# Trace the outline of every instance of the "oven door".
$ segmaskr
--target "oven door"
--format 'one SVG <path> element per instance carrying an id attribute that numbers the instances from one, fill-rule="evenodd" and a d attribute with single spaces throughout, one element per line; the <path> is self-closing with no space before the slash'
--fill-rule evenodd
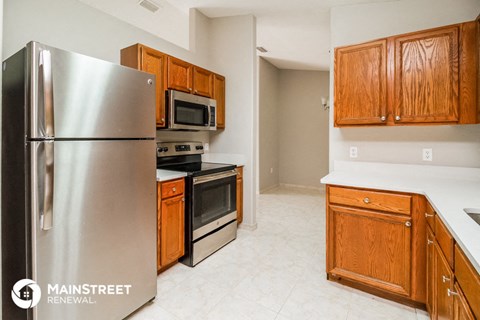
<path id="1" fill-rule="evenodd" d="M 193 191 L 192 195 L 193 199 L 192 221 L 193 227 L 193 241 L 194 241 L 205 235 L 237 218 L 236 203 L 236 170 L 228 170 L 230 171 L 196 177 L 193 180 Z"/>

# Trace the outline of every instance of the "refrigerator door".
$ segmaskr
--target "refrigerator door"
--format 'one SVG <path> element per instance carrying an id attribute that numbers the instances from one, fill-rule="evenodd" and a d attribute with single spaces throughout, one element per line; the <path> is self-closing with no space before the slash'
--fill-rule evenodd
<path id="1" fill-rule="evenodd" d="M 32 211 L 31 218 L 32 260 L 32 278 L 39 284 L 42 294 L 39 304 L 33 310 L 35 320 L 59 319 L 122 319 L 156 296 L 156 219 L 155 140 L 108 140 L 104 141 L 30 141 Z M 47 229 L 43 216 L 43 210 L 51 210 Z M 50 198 L 53 202 L 52 206 L 48 204 Z"/>
<path id="2" fill-rule="evenodd" d="M 155 76 L 129 68 L 83 55 L 54 48 L 35 42 L 30 42 L 27 46 L 27 92 L 30 108 L 27 112 L 29 120 L 27 136 L 32 139 L 55 138 L 75 138 L 79 139 L 98 138 L 155 138 Z"/>

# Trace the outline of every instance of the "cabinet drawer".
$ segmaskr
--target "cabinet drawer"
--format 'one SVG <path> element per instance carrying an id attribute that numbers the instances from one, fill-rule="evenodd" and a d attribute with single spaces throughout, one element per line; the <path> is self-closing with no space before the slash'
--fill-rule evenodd
<path id="1" fill-rule="evenodd" d="M 452 269 L 454 268 L 454 260 L 453 262 L 454 254 L 454 240 L 453 238 L 443 223 L 437 215 L 435 215 L 434 220 L 435 220 L 434 224 L 435 226 L 434 231 L 435 229 L 435 236 L 437 241 L 449 264 Z"/>
<path id="2" fill-rule="evenodd" d="M 375 191 L 369 191 L 365 190 L 336 187 L 329 187 L 329 202 L 334 203 L 370 209 L 402 214 L 411 215 L 411 201 L 412 197 L 409 195 L 397 194 Z"/>
<path id="3" fill-rule="evenodd" d="M 427 202 L 426 210 L 425 215 L 426 221 L 432 230 L 435 230 L 435 221 L 434 217 L 436 213 L 432 206 Z"/>
<path id="4" fill-rule="evenodd" d="M 473 267 L 458 246 L 459 245 L 455 245 L 455 275 L 468 302 L 476 318 L 480 319 L 480 276 Z"/>
<path id="5" fill-rule="evenodd" d="M 184 182 L 183 178 L 181 179 L 163 182 L 161 186 L 161 195 L 162 199 L 168 198 L 170 197 L 179 195 L 184 193 Z"/>

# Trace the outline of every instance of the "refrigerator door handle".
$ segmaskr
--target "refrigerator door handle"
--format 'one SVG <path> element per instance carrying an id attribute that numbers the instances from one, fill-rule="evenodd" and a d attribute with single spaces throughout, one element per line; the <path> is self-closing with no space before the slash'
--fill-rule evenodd
<path id="1" fill-rule="evenodd" d="M 48 230 L 52 228 L 53 224 L 54 176 L 54 141 L 44 141 L 38 143 L 36 151 L 36 158 L 35 163 L 37 179 L 38 196 L 37 199 L 38 203 L 37 207 L 39 212 L 40 222 L 40 226 L 42 230 Z"/>
<path id="2" fill-rule="evenodd" d="M 54 107 L 53 84 L 52 68 L 51 57 L 51 52 L 48 50 L 41 50 L 40 53 L 39 65 L 39 69 L 41 73 L 43 84 L 43 101 L 45 121 L 45 132 L 46 138 L 52 138 L 55 136 L 54 123 Z"/>

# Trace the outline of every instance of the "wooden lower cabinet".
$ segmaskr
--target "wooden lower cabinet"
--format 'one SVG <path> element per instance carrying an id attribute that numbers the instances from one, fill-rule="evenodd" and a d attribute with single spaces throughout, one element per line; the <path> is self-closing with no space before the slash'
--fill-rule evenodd
<path id="1" fill-rule="evenodd" d="M 237 174 L 236 197 L 237 209 L 237 224 L 238 224 L 242 223 L 243 219 L 243 166 L 240 166 L 236 168 Z"/>
<path id="2" fill-rule="evenodd" d="M 435 279 L 434 274 L 435 266 L 434 268 L 435 248 L 435 244 L 434 246 L 435 240 L 434 233 L 428 225 L 427 227 L 427 239 L 426 262 L 426 308 L 428 312 L 432 315 L 436 314 L 434 299 L 435 295 L 434 289 L 435 287 L 434 283 Z"/>
<path id="3" fill-rule="evenodd" d="M 329 279 L 405 303 L 412 305 L 423 305 L 425 301 L 425 279 L 422 272 L 420 277 L 413 268 L 419 264 L 424 265 L 425 256 L 424 245 L 425 240 L 424 219 L 420 221 L 417 206 L 417 196 L 409 194 L 333 186 L 327 186 L 327 275 Z"/>
<path id="4" fill-rule="evenodd" d="M 434 247 L 434 283 L 433 281 L 435 295 L 436 313 L 436 319 L 453 319 L 453 298 L 450 292 L 453 291 L 453 286 L 454 276 L 447 260 L 441 250 L 437 242 L 435 242 Z"/>
<path id="5" fill-rule="evenodd" d="M 454 287 L 456 295 L 453 296 L 453 319 L 456 320 L 474 320 L 476 319 L 472 312 L 463 292 L 458 284 L 459 283 L 455 283 Z"/>
<path id="6" fill-rule="evenodd" d="M 157 237 L 157 270 L 159 272 L 167 268 L 184 255 L 185 214 L 184 203 L 184 178 L 176 180 L 159 183 L 157 183 L 158 204 L 157 209 L 158 232 Z"/>

